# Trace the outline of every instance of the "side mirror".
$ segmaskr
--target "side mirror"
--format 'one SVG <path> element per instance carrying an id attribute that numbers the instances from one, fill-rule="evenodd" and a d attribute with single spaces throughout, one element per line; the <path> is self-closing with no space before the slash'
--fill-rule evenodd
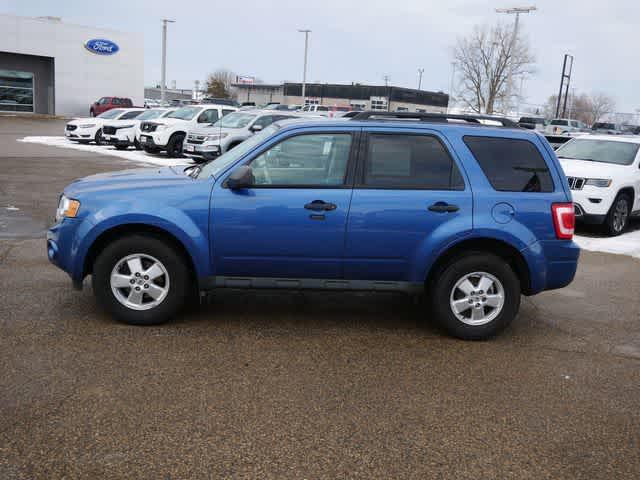
<path id="1" fill-rule="evenodd" d="M 254 125 L 251 127 L 251 131 L 255 133 L 260 131 L 264 128 L 263 127 L 262 125 Z"/>
<path id="2" fill-rule="evenodd" d="M 255 183 L 255 179 L 251 167 L 244 165 L 235 169 L 229 176 L 226 181 L 228 188 L 232 189 L 238 189 L 247 188 L 251 186 Z"/>

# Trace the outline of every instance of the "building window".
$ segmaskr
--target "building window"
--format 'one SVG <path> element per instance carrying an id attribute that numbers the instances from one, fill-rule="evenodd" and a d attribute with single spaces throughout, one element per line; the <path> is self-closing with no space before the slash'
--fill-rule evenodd
<path id="1" fill-rule="evenodd" d="M 388 99 L 385 97 L 370 97 L 371 105 L 371 110 L 383 111 L 387 111 L 388 109 Z"/>
<path id="2" fill-rule="evenodd" d="M 0 70 L 0 111 L 23 112 L 33 112 L 33 74 L 28 72 L 13 71 L 7 70 Z"/>

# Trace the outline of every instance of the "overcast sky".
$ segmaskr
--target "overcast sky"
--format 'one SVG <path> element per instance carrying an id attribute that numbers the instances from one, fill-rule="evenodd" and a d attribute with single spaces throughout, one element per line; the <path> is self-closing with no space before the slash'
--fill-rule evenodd
<path id="1" fill-rule="evenodd" d="M 30 16 L 57 15 L 67 22 L 126 31 L 142 31 L 145 44 L 145 82 L 149 85 L 159 82 L 161 54 L 161 17 L 177 20 L 169 28 L 167 81 L 176 80 L 178 88 L 192 88 L 195 79 L 204 80 L 207 73 L 219 68 L 227 68 L 239 74 L 257 76 L 266 82 L 301 81 L 304 43 L 299 28 L 311 28 L 308 81 L 383 84 L 385 75 L 389 75 L 391 84 L 416 88 L 418 80 L 417 68 L 425 68 L 422 85 L 424 89 L 448 91 L 451 71 L 451 48 L 457 37 L 467 34 L 474 25 L 500 21 L 513 22 L 513 17 L 495 13 L 495 7 L 537 5 L 538 11 L 520 17 L 523 31 L 530 41 L 537 60 L 537 73 L 525 81 L 526 103 L 542 104 L 549 95 L 557 92 L 564 52 L 575 56 L 572 86 L 579 92 L 603 91 L 616 99 L 618 111 L 633 112 L 640 107 L 640 96 L 636 85 L 640 68 L 638 62 L 638 29 L 640 25 L 640 0 L 548 0 L 498 1 L 476 0 L 288 0 L 170 0 L 111 0 L 107 1 L 0 0 L 0 13 Z"/>

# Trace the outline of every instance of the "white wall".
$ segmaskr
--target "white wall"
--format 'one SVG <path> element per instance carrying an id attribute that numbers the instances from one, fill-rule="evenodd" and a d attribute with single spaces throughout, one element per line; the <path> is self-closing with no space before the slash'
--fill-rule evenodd
<path id="1" fill-rule="evenodd" d="M 121 32 L 69 24 L 53 20 L 0 15 L 0 50 L 5 52 L 53 57 L 55 72 L 55 113 L 59 115 L 88 115 L 90 104 L 103 96 L 119 96 L 132 98 L 134 105 L 143 105 L 144 85 L 144 51 L 142 34 Z M 116 43 L 120 49 L 116 54 L 110 56 L 93 54 L 84 47 L 85 41 L 97 38 L 107 39 Z"/>

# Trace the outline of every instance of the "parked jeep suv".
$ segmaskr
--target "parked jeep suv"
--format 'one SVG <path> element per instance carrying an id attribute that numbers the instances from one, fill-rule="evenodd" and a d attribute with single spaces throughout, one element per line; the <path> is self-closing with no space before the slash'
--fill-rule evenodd
<path id="1" fill-rule="evenodd" d="M 389 291 L 428 294 L 432 305 L 424 310 L 425 318 L 435 318 L 453 335 L 467 339 L 487 338 L 505 328 L 518 313 L 521 296 L 566 286 L 574 278 L 580 249 L 572 242 L 575 216 L 567 181 L 549 144 L 538 134 L 530 130 L 483 126 L 475 121 L 463 124 L 468 117 L 431 114 L 376 114 L 377 119 L 366 112 L 350 121 L 312 121 L 290 120 L 274 123 L 216 159 L 201 166 L 138 169 L 90 176 L 66 186 L 47 239 L 48 259 L 67 272 L 78 289 L 87 275 L 92 275 L 93 290 L 100 304 L 118 319 L 133 324 L 156 324 L 172 318 L 194 292 L 227 288 L 249 288 Z"/>

